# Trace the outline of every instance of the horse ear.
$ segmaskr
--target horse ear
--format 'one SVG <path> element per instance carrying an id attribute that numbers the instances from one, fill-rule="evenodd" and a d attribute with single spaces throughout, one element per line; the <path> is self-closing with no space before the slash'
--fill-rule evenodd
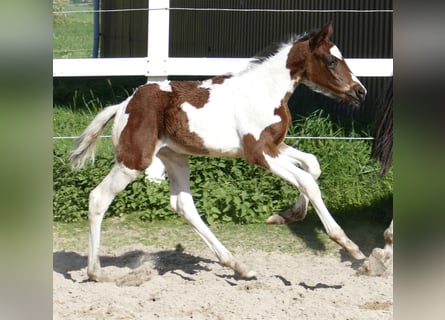
<path id="1" fill-rule="evenodd" d="M 318 47 L 318 46 L 324 42 L 329 41 L 333 33 L 333 29 L 332 22 L 330 22 L 326 24 L 326 25 L 322 27 L 318 34 L 315 35 L 310 39 L 309 44 L 311 50 L 313 50 Z"/>

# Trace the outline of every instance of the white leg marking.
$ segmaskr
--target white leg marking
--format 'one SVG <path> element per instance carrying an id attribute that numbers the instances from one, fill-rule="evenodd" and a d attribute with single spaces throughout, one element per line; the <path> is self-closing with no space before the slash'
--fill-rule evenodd
<path id="1" fill-rule="evenodd" d="M 313 176 L 294 165 L 291 158 L 285 153 L 283 153 L 274 158 L 267 155 L 264 156 L 270 167 L 270 171 L 296 186 L 300 191 L 308 197 L 319 217 L 326 231 L 332 240 L 336 241 L 339 244 L 352 256 L 357 259 L 364 259 L 365 257 L 356 244 L 349 239 L 341 228 L 333 218 L 326 207 L 322 199 L 320 190 Z"/>
<path id="2" fill-rule="evenodd" d="M 189 180 L 190 176 L 188 162 L 188 156 L 177 154 L 173 152 L 162 150 L 159 154 L 168 172 L 170 187 L 170 201 L 172 206 L 176 211 L 180 215 L 187 221 L 208 246 L 217 256 L 221 264 L 231 268 L 241 276 L 245 278 L 250 278 L 255 277 L 256 273 L 250 270 L 243 264 L 236 261 L 233 256 L 216 237 L 202 220 L 194 204 L 193 198 L 191 194 Z"/>
<path id="3" fill-rule="evenodd" d="M 311 174 L 315 181 L 317 180 L 321 173 L 320 165 L 317 159 L 314 155 L 300 151 L 284 144 L 280 145 L 280 151 L 284 154 L 288 156 L 291 162 L 295 165 L 301 168 L 310 174 Z M 304 193 L 300 193 L 299 197 L 297 201 L 292 207 L 278 215 L 274 215 L 268 218 L 267 223 L 274 224 L 281 224 L 288 223 L 296 221 L 300 221 L 304 219 L 307 213 L 308 203 L 309 205 L 309 199 Z"/>
<path id="4" fill-rule="evenodd" d="M 89 198 L 89 221 L 90 227 L 89 244 L 88 267 L 87 272 L 90 279 L 95 280 L 100 280 L 100 263 L 99 258 L 100 236 L 101 224 L 105 213 L 115 196 L 124 189 L 128 184 L 136 179 L 139 173 L 138 171 L 129 169 L 122 164 L 116 163 L 110 172 L 95 189 L 91 191 Z"/>

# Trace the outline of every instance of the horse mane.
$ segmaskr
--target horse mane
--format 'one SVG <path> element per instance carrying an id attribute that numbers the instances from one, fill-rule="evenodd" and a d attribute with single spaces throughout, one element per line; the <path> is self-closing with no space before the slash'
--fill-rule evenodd
<path id="1" fill-rule="evenodd" d="M 230 78 L 234 76 L 243 74 L 250 70 L 260 65 L 276 54 L 285 46 L 294 43 L 307 40 L 316 34 L 320 32 L 321 28 L 316 28 L 299 34 L 291 33 L 287 38 L 287 40 L 280 42 L 274 42 L 269 45 L 256 53 L 251 59 L 246 68 L 241 71 L 237 73 L 228 73 L 222 76 L 225 78 Z"/>
<path id="2" fill-rule="evenodd" d="M 320 27 L 316 29 L 313 29 L 309 31 L 306 31 L 300 34 L 296 34 L 292 33 L 287 39 L 286 41 L 280 42 L 274 42 L 268 46 L 264 48 L 258 52 L 252 57 L 252 61 L 249 64 L 257 65 L 262 63 L 279 52 L 283 47 L 291 43 L 293 43 L 307 40 L 320 31 Z"/>
<path id="3" fill-rule="evenodd" d="M 319 28 L 315 28 L 308 31 L 307 31 L 297 35 L 293 35 L 293 37 L 291 40 L 291 41 L 296 42 L 305 41 L 317 34 L 319 33 L 321 29 Z"/>

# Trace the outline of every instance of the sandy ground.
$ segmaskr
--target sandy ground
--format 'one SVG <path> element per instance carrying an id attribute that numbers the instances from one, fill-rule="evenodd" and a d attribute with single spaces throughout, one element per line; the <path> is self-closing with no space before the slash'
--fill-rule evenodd
<path id="1" fill-rule="evenodd" d="M 100 283 L 86 281 L 86 252 L 63 251 L 59 248 L 54 250 L 53 291 L 53 309 L 54 319 L 266 319 L 301 319 L 384 320 L 393 318 L 392 274 L 378 277 L 357 274 L 358 264 L 343 256 L 307 253 L 292 254 L 276 252 L 269 253 L 260 251 L 237 252 L 236 257 L 258 272 L 257 279 L 248 281 L 235 278 L 232 271 L 219 265 L 210 251 L 193 252 L 186 248 L 168 250 L 140 245 L 122 247 L 116 250 L 102 249 L 101 259 L 104 273 L 114 280 Z"/>

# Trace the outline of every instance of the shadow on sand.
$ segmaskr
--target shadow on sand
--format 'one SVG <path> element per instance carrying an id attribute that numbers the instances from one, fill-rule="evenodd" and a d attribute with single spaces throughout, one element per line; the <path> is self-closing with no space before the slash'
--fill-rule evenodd
<path id="1" fill-rule="evenodd" d="M 127 267 L 134 270 L 142 266 L 144 263 L 149 262 L 160 275 L 170 272 L 174 273 L 182 277 L 187 281 L 192 279 L 180 275 L 177 271 L 192 275 L 202 270 L 208 271 L 209 269 L 201 264 L 217 263 L 215 261 L 197 256 L 193 256 L 178 250 L 165 250 L 152 253 L 148 253 L 141 250 L 130 251 L 118 256 L 101 256 L 100 259 L 102 267 L 114 266 L 120 268 Z M 53 270 L 58 273 L 63 275 L 67 279 L 73 280 L 70 274 L 73 271 L 78 271 L 87 267 L 88 260 L 87 256 L 81 255 L 75 252 L 59 251 L 53 253 Z"/>
<path id="2" fill-rule="evenodd" d="M 375 247 L 384 247 L 384 242 L 383 233 L 389 225 L 393 215 L 392 196 L 389 197 L 379 200 L 366 207 L 347 207 L 340 212 L 331 212 L 334 218 L 343 229 L 351 240 L 355 242 L 367 257 Z M 315 251 L 325 251 L 326 247 L 322 240 L 319 238 L 318 234 L 321 230 L 325 232 L 324 228 L 320 220 L 312 209 L 308 214 L 304 221 L 295 222 L 287 225 L 289 229 L 294 235 L 303 240 L 308 247 Z M 349 261 L 353 262 L 357 260 L 350 258 L 342 248 L 340 252 L 343 261 Z"/>

